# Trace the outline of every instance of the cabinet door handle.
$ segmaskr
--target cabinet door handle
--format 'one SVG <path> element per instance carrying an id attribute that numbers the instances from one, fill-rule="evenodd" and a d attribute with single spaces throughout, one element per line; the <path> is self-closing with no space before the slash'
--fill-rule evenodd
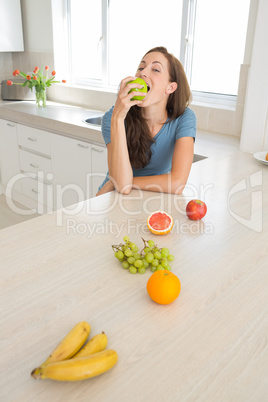
<path id="1" fill-rule="evenodd" d="M 28 140 L 35 142 L 37 141 L 37 139 L 32 137 L 28 137 Z"/>
<path id="2" fill-rule="evenodd" d="M 100 153 L 104 152 L 104 150 L 102 149 L 97 148 L 93 147 L 92 146 L 92 150 L 93 150 Z"/>
<path id="3" fill-rule="evenodd" d="M 31 189 L 32 192 L 36 194 L 40 194 L 39 193 L 37 190 L 33 189 Z"/>
<path id="4" fill-rule="evenodd" d="M 9 123 L 7 123 L 7 126 L 14 127 L 15 127 L 15 124 Z"/>
<path id="5" fill-rule="evenodd" d="M 30 166 L 37 169 L 38 167 L 39 169 L 39 165 L 36 165 L 32 163 L 30 163 Z"/>
<path id="6" fill-rule="evenodd" d="M 84 145 L 84 144 L 79 143 L 77 144 L 80 148 L 81 147 L 86 149 L 90 147 L 88 145 Z"/>

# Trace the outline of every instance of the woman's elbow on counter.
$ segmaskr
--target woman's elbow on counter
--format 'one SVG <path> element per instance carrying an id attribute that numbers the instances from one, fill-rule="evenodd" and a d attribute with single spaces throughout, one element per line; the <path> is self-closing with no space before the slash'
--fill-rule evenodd
<path id="1" fill-rule="evenodd" d="M 124 180 L 125 179 L 120 177 L 118 180 L 115 180 L 110 174 L 110 180 L 112 183 L 115 189 L 120 193 L 126 195 L 128 195 L 132 189 L 132 185 L 133 185 L 132 181 Z"/>
<path id="2" fill-rule="evenodd" d="M 132 189 L 132 185 L 126 185 L 122 187 L 118 186 L 117 185 L 116 190 L 120 193 L 124 195 L 128 195 L 131 191 Z"/>
<path id="3" fill-rule="evenodd" d="M 173 181 L 171 187 L 171 191 L 169 191 L 173 194 L 180 195 L 182 194 L 185 187 L 185 184 L 181 184 L 183 183 L 177 181 Z"/>

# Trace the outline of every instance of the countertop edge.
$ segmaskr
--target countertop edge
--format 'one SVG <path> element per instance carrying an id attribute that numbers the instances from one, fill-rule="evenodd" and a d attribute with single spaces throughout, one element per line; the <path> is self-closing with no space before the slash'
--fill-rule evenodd
<path id="1" fill-rule="evenodd" d="M 105 143 L 101 134 L 101 127 L 87 126 L 83 121 L 83 116 L 90 109 L 78 108 L 74 106 L 62 105 L 63 109 L 67 107 L 71 110 L 81 111 L 81 119 L 76 124 L 72 124 L 69 122 L 65 122 L 59 119 L 47 117 L 45 116 L 35 115 L 30 112 L 16 110 L 16 104 L 22 105 L 24 101 L 16 102 L 10 104 L 7 102 L 0 102 L 0 118 L 6 120 L 32 127 L 45 131 L 72 138 L 99 145 L 105 146 Z M 49 102 L 52 105 L 62 106 L 53 102 Z M 100 113 L 102 111 L 96 111 L 96 113 Z"/>

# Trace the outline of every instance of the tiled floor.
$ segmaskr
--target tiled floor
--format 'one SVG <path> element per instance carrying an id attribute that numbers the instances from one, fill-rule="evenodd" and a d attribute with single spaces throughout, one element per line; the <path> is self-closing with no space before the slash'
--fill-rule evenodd
<path id="1" fill-rule="evenodd" d="M 19 214 L 14 211 L 13 210 L 12 205 L 8 205 L 6 198 L 4 195 L 0 195 L 0 229 L 1 229 L 20 223 L 38 216 L 39 215 L 27 215 L 29 216 Z M 20 209 L 23 209 L 23 206 L 16 204 Z"/>

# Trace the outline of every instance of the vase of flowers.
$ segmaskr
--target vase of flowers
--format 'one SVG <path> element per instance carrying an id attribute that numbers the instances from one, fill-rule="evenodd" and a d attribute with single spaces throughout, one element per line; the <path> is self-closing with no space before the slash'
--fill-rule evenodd
<path id="1" fill-rule="evenodd" d="M 16 83 L 10 80 L 7 80 L 7 85 L 20 85 L 24 87 L 27 86 L 32 90 L 35 89 L 36 105 L 39 107 L 46 107 L 46 88 L 50 87 L 54 83 L 60 83 L 60 81 L 55 81 L 56 72 L 52 70 L 51 76 L 48 75 L 49 67 L 45 65 L 45 70 L 46 72 L 44 76 L 43 69 L 43 65 L 42 68 L 35 67 L 31 75 L 27 75 L 19 70 L 15 70 L 12 75 L 16 77 L 19 75 L 26 79 L 23 83 Z M 66 83 L 66 80 L 62 80 L 61 82 Z"/>
<path id="2" fill-rule="evenodd" d="M 35 90 L 36 104 L 38 107 L 46 107 L 46 88 L 44 88 L 41 86 L 35 86 Z"/>

